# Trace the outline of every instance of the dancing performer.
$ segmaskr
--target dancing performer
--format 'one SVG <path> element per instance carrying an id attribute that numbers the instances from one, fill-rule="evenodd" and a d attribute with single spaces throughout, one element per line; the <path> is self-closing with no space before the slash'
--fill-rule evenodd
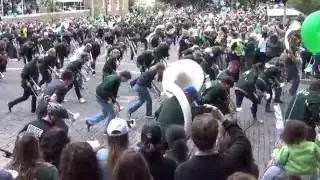
<path id="1" fill-rule="evenodd" d="M 262 73 L 264 69 L 264 65 L 261 63 L 256 63 L 252 69 L 247 71 L 243 73 L 239 80 L 236 84 L 235 93 L 236 97 L 236 101 L 237 111 L 241 111 L 241 107 L 244 96 L 245 97 L 252 101 L 251 111 L 253 118 L 253 120 L 257 121 L 257 109 L 259 101 L 259 97 L 256 93 L 256 89 L 255 87 L 256 81 L 260 73 Z M 260 120 L 259 122 L 264 122 Z"/>
<path id="2" fill-rule="evenodd" d="M 131 79 L 131 73 L 128 71 L 123 71 L 119 74 L 117 74 L 106 76 L 101 83 L 97 86 L 96 91 L 96 98 L 99 105 L 101 106 L 102 110 L 93 116 L 89 117 L 86 121 L 86 123 L 88 131 L 90 131 L 90 127 L 98 123 L 106 118 L 107 118 L 107 124 L 108 124 L 110 120 L 115 118 L 116 114 L 114 109 L 114 105 L 118 106 L 118 107 L 120 111 L 120 106 L 116 99 L 118 94 L 118 90 L 121 83 L 122 82 L 126 82 Z"/>
<path id="3" fill-rule="evenodd" d="M 129 117 L 131 117 L 131 114 L 135 112 L 137 110 L 146 102 L 146 118 L 153 118 L 152 115 L 152 99 L 148 90 L 148 88 L 152 88 L 152 82 L 157 74 L 158 80 L 161 80 L 165 66 L 162 64 L 157 64 L 155 68 L 151 68 L 151 69 L 141 74 L 137 79 L 134 84 L 130 83 L 131 86 L 135 86 L 133 88 L 137 93 L 138 97 L 136 101 L 135 99 L 135 103 L 130 106 L 128 112 Z"/>
<path id="4" fill-rule="evenodd" d="M 20 97 L 8 103 L 9 112 L 11 112 L 12 107 L 19 103 L 24 101 L 28 99 L 31 95 L 32 96 L 31 105 L 31 112 L 34 113 L 35 113 L 36 109 L 36 102 L 37 98 L 36 89 L 33 87 L 38 85 L 37 84 L 39 76 L 38 63 L 38 59 L 36 58 L 25 65 L 21 73 L 21 77 L 22 81 L 21 82 L 21 86 L 23 89 L 23 95 Z"/>
<path id="5" fill-rule="evenodd" d="M 54 48 L 50 48 L 47 55 L 40 58 L 39 61 L 39 67 L 40 73 L 42 77 L 41 82 L 40 80 L 39 86 L 41 86 L 45 83 L 50 83 L 52 79 L 52 71 L 57 63 L 57 61 L 56 52 Z"/>

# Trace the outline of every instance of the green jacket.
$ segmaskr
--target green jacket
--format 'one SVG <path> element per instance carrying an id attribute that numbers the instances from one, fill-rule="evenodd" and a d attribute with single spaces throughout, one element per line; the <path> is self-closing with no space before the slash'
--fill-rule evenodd
<path id="1" fill-rule="evenodd" d="M 184 119 L 183 112 L 179 103 L 176 97 L 175 96 L 164 100 L 164 101 L 161 106 L 157 111 L 156 117 L 157 116 L 158 116 L 157 121 L 158 121 L 163 132 L 172 124 L 184 125 Z"/>
<path id="2" fill-rule="evenodd" d="M 96 95 L 100 98 L 104 100 L 106 100 L 109 98 L 113 99 L 114 101 L 117 96 L 118 92 L 118 91 L 121 81 L 120 77 L 117 75 L 111 75 L 104 77 L 103 81 L 97 86 L 96 91 Z"/>
<path id="3" fill-rule="evenodd" d="M 28 86 L 27 87 L 27 82 L 31 80 L 30 78 L 31 78 L 36 82 L 38 82 L 39 75 L 39 71 L 37 66 L 37 62 L 34 60 L 31 61 L 25 65 L 23 69 L 22 68 L 21 76 L 22 82 L 21 80 L 21 85 L 23 88 L 27 88 Z"/>
<path id="4" fill-rule="evenodd" d="M 278 163 L 284 167 L 285 171 L 289 173 L 304 174 L 309 174 L 314 173 L 319 166 L 320 162 L 320 147 L 313 142 L 305 141 L 303 141 L 298 144 L 290 145 L 285 145 L 283 146 L 279 149 L 275 149 L 273 152 L 273 156 L 277 162 Z"/>
<path id="5" fill-rule="evenodd" d="M 273 85 L 278 85 L 279 82 L 282 82 L 281 77 L 281 73 L 280 69 L 274 66 L 270 67 L 269 67 L 265 69 L 265 71 L 260 74 L 259 77 L 260 78 L 266 82 L 267 83 Z"/>
<path id="6" fill-rule="evenodd" d="M 292 99 L 285 114 L 285 118 L 288 119 L 292 119 L 301 120 L 305 122 L 307 124 L 312 127 L 315 127 L 315 123 L 320 121 L 320 116 L 319 118 L 320 107 L 320 94 L 316 92 L 309 89 L 306 89 L 299 91 Z"/>
<path id="7" fill-rule="evenodd" d="M 244 92 L 248 94 L 255 92 L 255 84 L 258 77 L 258 74 L 253 70 L 247 70 L 249 71 L 245 71 L 240 77 L 240 78 L 236 84 L 236 87 Z"/>
<path id="8" fill-rule="evenodd" d="M 212 81 L 208 81 L 203 89 L 201 93 L 202 95 L 204 105 L 205 104 L 209 104 L 213 105 L 217 107 L 221 110 L 223 114 L 227 114 L 230 113 L 229 104 L 229 96 L 228 91 L 224 89 L 221 85 L 219 80 L 216 80 Z"/>

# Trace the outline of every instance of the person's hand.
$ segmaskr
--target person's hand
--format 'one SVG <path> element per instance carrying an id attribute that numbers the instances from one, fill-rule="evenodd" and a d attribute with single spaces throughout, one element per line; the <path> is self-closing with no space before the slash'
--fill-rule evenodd
<path id="1" fill-rule="evenodd" d="M 222 112 L 216 107 L 212 105 L 206 104 L 203 105 L 207 107 L 205 108 L 209 108 L 212 109 L 212 113 L 213 117 L 221 123 L 223 123 L 226 119 Z"/>

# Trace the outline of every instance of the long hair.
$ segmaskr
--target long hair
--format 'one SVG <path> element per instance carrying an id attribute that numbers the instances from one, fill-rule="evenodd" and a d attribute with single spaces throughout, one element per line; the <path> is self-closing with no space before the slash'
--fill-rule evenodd
<path id="1" fill-rule="evenodd" d="M 118 136 L 107 136 L 108 142 L 109 151 L 107 161 L 107 168 L 109 172 L 112 172 L 119 158 L 123 152 L 127 149 L 128 149 L 129 143 L 129 139 L 128 134 L 124 134 L 126 135 Z"/>
<path id="2" fill-rule="evenodd" d="M 67 134 L 63 129 L 59 128 L 53 128 L 46 132 L 45 132 L 43 136 L 40 141 L 40 146 L 44 160 L 47 162 L 51 163 L 57 167 L 58 167 L 59 163 L 59 161 L 62 150 L 65 146 L 67 144 L 71 141 L 70 140 Z"/>
<path id="3" fill-rule="evenodd" d="M 13 158 L 11 166 L 12 169 L 18 171 L 19 175 L 16 180 L 31 180 L 36 178 L 36 173 L 37 163 L 41 160 L 40 155 L 39 144 L 38 140 L 34 135 L 30 133 L 27 133 L 22 135 L 22 137 L 18 137 L 16 141 L 15 146 L 13 153 Z"/>
<path id="4" fill-rule="evenodd" d="M 152 176 L 151 174 L 147 163 L 143 156 L 138 152 L 130 151 L 125 151 L 121 156 L 118 161 L 114 169 L 113 174 L 113 180 L 152 180 Z"/>
<path id="5" fill-rule="evenodd" d="M 67 144 L 63 150 L 61 155 L 59 169 L 59 179 L 62 180 L 95 180 L 100 178 L 98 162 L 96 155 L 91 146 L 86 142 L 75 142 L 73 143 Z"/>

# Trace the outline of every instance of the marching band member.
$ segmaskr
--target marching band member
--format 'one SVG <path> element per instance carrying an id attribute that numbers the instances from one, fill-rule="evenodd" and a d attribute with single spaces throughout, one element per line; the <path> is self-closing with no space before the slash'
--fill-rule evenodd
<path id="1" fill-rule="evenodd" d="M 64 41 L 61 41 L 55 44 L 55 47 L 54 47 L 56 51 L 57 56 L 59 60 L 59 62 L 57 64 L 57 69 L 63 68 L 64 64 L 64 58 L 68 56 L 69 54 L 70 48 L 67 42 L 63 40 Z"/>
<path id="2" fill-rule="evenodd" d="M 57 63 L 57 61 L 56 52 L 54 48 L 50 48 L 48 51 L 48 54 L 45 56 L 40 58 L 39 61 L 39 70 L 42 78 L 39 84 L 40 88 L 45 82 L 47 84 L 51 82 L 52 78 L 52 71 Z"/>
<path id="3" fill-rule="evenodd" d="M 50 101 L 47 105 L 47 113 L 45 117 L 41 118 L 40 118 L 25 125 L 24 127 L 19 133 L 20 135 L 23 131 L 24 132 L 34 133 L 36 137 L 41 138 L 42 138 L 43 134 L 46 132 L 50 129 L 56 127 L 58 127 L 62 129 L 67 133 L 68 133 L 68 127 L 65 122 L 65 119 L 68 119 L 69 117 L 68 111 L 58 103 L 50 103 Z"/>
<path id="4" fill-rule="evenodd" d="M 272 89 L 276 87 L 280 87 L 281 77 L 283 73 L 284 69 L 284 64 L 279 61 L 276 60 L 280 58 L 277 58 L 273 60 L 277 61 L 275 65 L 269 65 L 271 66 L 265 68 L 264 72 L 261 73 L 258 78 L 256 82 L 256 85 L 257 89 L 263 93 L 267 93 L 265 95 L 267 102 L 265 108 L 265 112 L 273 112 L 271 109 L 271 102 L 273 94 Z M 274 103 L 279 103 L 283 102 L 280 99 L 281 91 L 279 92 L 276 88 L 275 94 Z"/>
<path id="5" fill-rule="evenodd" d="M 38 102 L 38 106 L 36 110 L 36 113 L 39 119 L 43 117 L 47 114 L 47 110 L 46 109 L 48 101 L 46 98 L 48 97 L 50 98 L 50 102 L 55 102 L 61 104 L 63 103 L 65 95 L 66 95 L 75 78 L 73 72 L 67 70 L 62 73 L 61 78 L 62 79 L 55 79 L 53 80 L 44 88 L 42 93 L 39 97 Z"/>
<path id="6" fill-rule="evenodd" d="M 131 117 L 131 114 L 135 112 L 137 110 L 146 102 L 146 118 L 153 118 L 152 115 L 152 99 L 148 90 L 148 88 L 152 89 L 152 82 L 155 78 L 156 74 L 158 78 L 158 81 L 161 80 L 165 67 L 163 64 L 157 64 L 155 68 L 151 68 L 151 69 L 147 71 L 142 73 L 135 81 L 134 79 L 134 83 L 130 83 L 130 84 L 137 93 L 138 96 L 136 101 L 135 99 L 135 103 L 130 106 L 128 112 L 129 117 Z"/>
<path id="7" fill-rule="evenodd" d="M 36 109 L 36 105 L 37 95 L 33 86 L 38 86 L 35 84 L 33 84 L 38 82 L 39 75 L 38 64 L 38 58 L 35 58 L 35 59 L 26 64 L 22 70 L 21 75 L 21 80 L 22 78 L 21 85 L 22 89 L 23 87 L 23 95 L 20 97 L 8 103 L 9 112 L 11 112 L 12 107 L 19 103 L 24 101 L 28 99 L 31 95 L 32 96 L 31 105 L 31 112 L 34 113 L 35 113 Z"/>
<path id="8" fill-rule="evenodd" d="M 35 52 L 35 43 L 33 42 L 34 41 L 28 40 L 21 46 L 20 57 L 22 57 L 25 64 L 26 64 L 26 63 L 31 61 L 33 56 Z"/>
<path id="9" fill-rule="evenodd" d="M 101 78 L 105 78 L 104 77 L 109 75 L 117 73 L 116 72 L 116 68 L 117 70 L 119 56 L 121 56 L 121 54 L 119 50 L 117 49 L 113 49 L 110 53 L 110 55 L 108 56 L 106 56 L 106 61 L 103 67 L 102 72 L 103 77 Z"/>
<path id="10" fill-rule="evenodd" d="M 48 32 L 44 32 L 43 35 L 43 39 L 42 37 L 39 41 L 40 46 L 41 45 L 44 52 L 45 53 L 48 51 L 49 51 L 49 49 L 54 47 L 53 42 L 49 37 L 49 36 Z M 43 53 L 43 52 L 39 52 L 42 53 Z"/>
<path id="11" fill-rule="evenodd" d="M 156 119 L 160 126 L 163 132 L 165 132 L 168 127 L 173 124 L 180 125 L 184 125 L 185 120 L 184 119 L 183 111 L 179 102 L 175 95 L 167 99 L 165 99 L 159 108 L 155 113 L 155 115 Z M 191 106 L 194 102 L 199 102 L 201 101 L 201 97 L 193 86 L 187 86 L 183 88 L 183 90 Z"/>
<path id="12" fill-rule="evenodd" d="M 257 96 L 256 91 L 255 85 L 259 74 L 264 71 L 264 65 L 261 63 L 256 63 L 253 68 L 243 73 L 239 80 L 236 84 L 235 93 L 236 97 L 236 101 L 237 111 L 241 111 L 241 107 L 244 96 L 245 97 L 252 101 L 251 112 L 254 120 L 257 121 L 257 109 L 259 101 L 259 97 Z"/>
<path id="13" fill-rule="evenodd" d="M 310 84 L 309 88 L 300 91 L 294 96 L 289 104 L 289 105 L 285 114 L 285 119 L 288 120 L 299 120 L 304 122 L 308 125 L 309 129 L 308 131 L 307 140 L 312 141 L 316 140 L 315 139 L 317 134 L 315 129 L 316 125 L 318 125 L 320 121 L 319 110 L 320 112 L 320 81 L 318 80 Z"/>
<path id="14" fill-rule="evenodd" d="M 107 124 L 108 124 L 110 120 L 114 119 L 116 116 L 115 110 L 114 109 L 114 105 L 116 105 L 118 109 L 119 110 L 120 110 L 120 106 L 116 99 L 121 82 L 126 82 L 131 79 L 131 73 L 128 71 L 123 71 L 119 74 L 115 74 L 111 75 L 105 77 L 101 83 L 97 86 L 96 91 L 96 97 L 98 104 L 102 107 L 101 112 L 99 112 L 93 116 L 90 117 L 86 120 L 87 130 L 90 131 L 90 127 L 98 123 L 106 118 L 107 118 Z"/>
<path id="15" fill-rule="evenodd" d="M 220 75 L 219 79 L 217 80 L 205 82 L 202 92 L 203 103 L 208 104 L 215 106 L 220 109 L 223 113 L 224 114 L 230 114 L 231 112 L 229 105 L 231 100 L 229 95 L 230 89 L 233 86 L 234 82 L 232 77 L 227 75 Z"/>
<path id="16" fill-rule="evenodd" d="M 239 61 L 235 60 L 231 60 L 233 61 L 230 61 L 227 68 L 218 74 L 217 79 L 218 79 L 223 76 L 228 76 L 232 77 L 234 82 L 237 82 L 239 79 L 240 69 L 240 65 Z"/>
<path id="17" fill-rule="evenodd" d="M 77 60 L 70 63 L 66 68 L 66 70 L 73 72 L 75 79 L 74 79 L 72 84 L 69 86 L 69 90 L 74 86 L 75 91 L 78 99 L 80 103 L 85 103 L 86 101 L 82 96 L 80 90 L 82 81 L 86 81 L 85 77 L 82 73 L 81 71 L 84 64 L 89 61 L 90 57 L 89 53 L 83 52 Z"/>

